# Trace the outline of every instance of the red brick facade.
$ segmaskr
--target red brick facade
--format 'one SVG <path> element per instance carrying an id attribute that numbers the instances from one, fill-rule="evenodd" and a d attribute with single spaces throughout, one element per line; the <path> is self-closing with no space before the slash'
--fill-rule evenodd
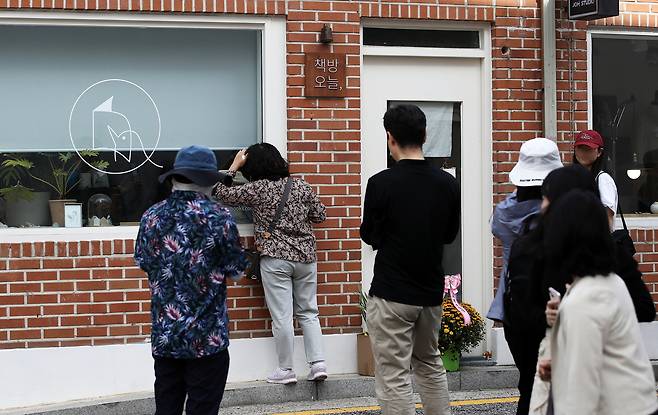
<path id="1" fill-rule="evenodd" d="M 361 318 L 357 304 L 361 278 L 361 255 L 358 231 L 361 213 L 361 162 L 360 33 L 362 18 L 474 21 L 491 23 L 492 43 L 492 89 L 493 181 L 494 203 L 512 189 L 506 176 L 516 160 L 521 142 L 543 134 L 543 106 L 541 8 L 537 0 L 504 0 L 492 5 L 492 0 L 450 0 L 380 1 L 145 0 L 0 0 L 0 7 L 10 9 L 63 9 L 112 11 L 255 14 L 286 16 L 288 155 L 293 171 L 314 185 L 328 209 L 328 220 L 317 228 L 319 260 L 319 301 L 324 334 L 360 332 Z M 0 244 L 0 348 L 17 348 L 143 342 L 149 335 L 149 294 L 146 279 L 132 261 L 133 241 L 113 241 Z M 586 31 L 588 23 L 566 21 L 563 2 L 556 6 L 558 142 L 567 161 L 573 132 L 587 127 L 587 52 Z M 322 50 L 347 54 L 347 99 L 304 99 L 303 54 Z M 243 281 L 229 288 L 232 337 L 268 337 L 270 328 L 261 288 L 256 284 Z M 588 24 L 642 28 L 658 28 L 658 0 L 620 3 L 621 16 Z M 658 280 L 658 239 L 653 230 L 633 231 L 647 281 L 655 293 Z M 334 42 L 329 46 L 318 43 L 319 32 L 325 22 L 333 27 Z M 499 274 L 501 249 L 496 245 L 493 275 Z"/>

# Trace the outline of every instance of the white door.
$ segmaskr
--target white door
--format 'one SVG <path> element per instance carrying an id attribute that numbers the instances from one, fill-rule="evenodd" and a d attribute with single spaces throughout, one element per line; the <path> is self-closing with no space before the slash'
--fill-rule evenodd
<path id="1" fill-rule="evenodd" d="M 483 128 L 484 95 L 483 90 L 483 59 L 472 58 L 436 57 L 364 56 L 362 79 L 362 189 L 364 194 L 368 178 L 390 166 L 383 122 L 383 115 L 389 106 L 404 102 L 418 105 L 426 114 L 428 121 L 427 142 L 424 148 L 425 156 L 434 164 L 455 174 L 461 185 L 462 215 L 461 231 L 453 245 L 446 248 L 444 263 L 446 273 L 462 273 L 462 297 L 484 315 L 491 299 L 492 268 L 489 260 L 492 240 L 487 221 L 491 211 L 491 177 L 486 179 L 492 161 L 491 150 Z M 375 254 L 370 246 L 362 244 L 363 290 L 368 291 L 372 279 Z"/>

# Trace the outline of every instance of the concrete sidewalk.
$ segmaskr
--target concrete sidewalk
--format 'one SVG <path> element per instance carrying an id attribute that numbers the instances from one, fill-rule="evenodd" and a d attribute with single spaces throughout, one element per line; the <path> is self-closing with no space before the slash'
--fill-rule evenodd
<path id="1" fill-rule="evenodd" d="M 221 408 L 235 408 L 253 405 L 262 405 L 295 402 L 312 402 L 365 397 L 374 397 L 374 378 L 355 375 L 332 375 L 324 382 L 310 382 L 303 380 L 294 385 L 277 385 L 269 384 L 263 381 L 227 384 Z M 80 401 L 71 401 L 57 404 L 11 410 L 0 410 L 0 415 L 38 414 L 51 415 L 146 415 L 155 413 L 155 406 L 152 391 L 134 394 L 120 395 Z M 448 373 L 449 389 L 454 392 L 496 390 L 516 388 L 518 380 L 518 372 L 515 366 L 481 366 L 477 363 L 466 363 L 459 372 Z M 655 376 L 658 380 L 658 361 L 652 361 Z"/>
<path id="2" fill-rule="evenodd" d="M 310 382 L 302 380 L 295 385 L 275 385 L 264 382 L 255 382 L 228 384 L 222 404 L 222 408 L 249 405 L 328 400 L 374 396 L 374 378 L 355 375 L 334 375 L 324 382 Z M 95 400 L 73 401 L 60 404 L 26 408 L 9 411 L 0 411 L 2 415 L 35 414 L 62 415 L 141 415 L 154 413 L 155 407 L 152 393 L 141 393 L 100 398 Z M 461 371 L 447 374 L 450 391 L 460 391 L 514 388 L 518 380 L 518 372 L 514 366 L 464 366 Z"/>

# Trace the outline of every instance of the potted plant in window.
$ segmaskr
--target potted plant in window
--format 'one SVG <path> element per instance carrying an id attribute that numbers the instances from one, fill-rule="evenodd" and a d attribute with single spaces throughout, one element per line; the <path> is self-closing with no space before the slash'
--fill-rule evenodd
<path id="1" fill-rule="evenodd" d="M 357 370 L 359 375 L 366 376 L 374 376 L 375 372 L 374 356 L 373 356 L 371 344 L 366 327 L 363 333 L 357 335 Z M 360 297 L 359 306 L 364 324 L 366 324 L 366 319 L 367 313 L 366 308 L 368 299 L 365 293 L 361 292 Z"/>
<path id="2" fill-rule="evenodd" d="M 64 206 L 68 203 L 72 203 L 76 201 L 75 199 L 66 199 L 70 191 L 78 184 L 80 180 L 77 174 L 82 161 L 81 157 L 85 157 L 87 160 L 91 159 L 90 164 L 96 168 L 102 170 L 108 167 L 109 163 L 102 160 L 92 160 L 100 155 L 98 151 L 90 150 L 81 150 L 78 157 L 76 153 L 68 152 L 62 153 L 58 153 L 54 156 L 49 154 L 44 155 L 48 161 L 48 165 L 47 174 L 39 173 L 32 170 L 35 166 L 33 161 L 25 157 L 13 157 L 6 161 L 8 166 L 24 169 L 31 179 L 46 186 L 54 192 L 57 198 L 49 201 L 50 210 L 53 226 L 64 226 Z"/>
<path id="3" fill-rule="evenodd" d="M 50 224 L 50 216 L 48 204 L 50 193 L 37 191 L 30 187 L 26 186 L 30 180 L 26 170 L 19 166 L 14 164 L 12 158 L 6 158 L 0 165 L 0 182 L 2 186 L 0 189 L 0 195 L 5 203 L 5 217 L 6 225 L 12 227 L 37 226 L 45 226 Z"/>

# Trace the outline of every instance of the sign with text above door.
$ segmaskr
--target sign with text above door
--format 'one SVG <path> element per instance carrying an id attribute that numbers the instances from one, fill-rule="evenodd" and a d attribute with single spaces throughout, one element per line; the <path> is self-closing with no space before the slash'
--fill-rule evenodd
<path id="1" fill-rule="evenodd" d="M 592 20 L 615 16 L 619 15 L 619 0 L 569 0 L 569 20 Z"/>
<path id="2" fill-rule="evenodd" d="M 341 98 L 346 96 L 346 54 L 328 53 L 309 53 L 305 55 L 305 97 L 332 97 Z"/>

